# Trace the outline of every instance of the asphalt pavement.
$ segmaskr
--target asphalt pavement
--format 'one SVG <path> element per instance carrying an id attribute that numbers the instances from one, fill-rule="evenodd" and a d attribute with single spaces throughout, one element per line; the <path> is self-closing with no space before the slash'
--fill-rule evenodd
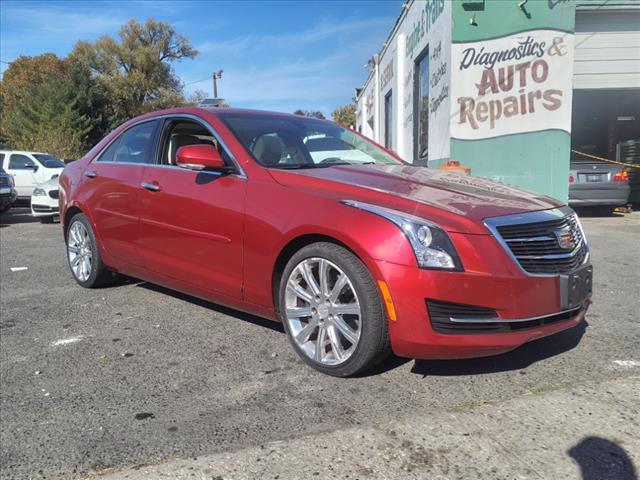
<path id="1" fill-rule="evenodd" d="M 446 416 L 462 410 L 481 425 L 501 421 L 495 412 L 566 393 L 557 404 L 567 409 L 562 418 L 569 429 L 585 422 L 577 392 L 595 392 L 600 413 L 617 410 L 616 396 L 603 393 L 622 389 L 626 395 L 638 396 L 627 388 L 640 374 L 640 269 L 640 213 L 583 219 L 595 269 L 594 302 L 583 325 L 494 358 L 454 361 L 417 361 L 393 358 L 362 378 L 336 379 L 312 371 L 294 355 L 280 325 L 135 280 L 113 287 L 86 291 L 75 284 L 68 270 L 60 224 L 45 225 L 33 220 L 26 209 L 16 209 L 0 216 L 0 479 L 75 478 L 140 470 L 142 465 L 166 465 L 246 451 L 270 445 L 323 442 L 341 443 L 344 457 L 350 458 L 350 451 L 372 447 L 376 443 L 361 431 L 395 423 L 410 439 L 397 438 L 398 448 L 437 448 L 442 436 L 413 436 L 406 426 L 429 418 L 446 430 Z M 625 437 L 638 438 L 637 416 L 617 438 L 610 432 L 602 437 L 617 448 L 616 455 L 631 455 Z M 405 478 L 406 471 L 399 468 L 393 476 L 371 464 L 352 472 L 348 478 Z M 481 478 L 522 478 L 515 469 L 486 471 Z M 220 475 L 209 468 L 197 478 L 236 478 L 232 470 Z M 573 465 L 577 465 L 563 446 L 548 447 Z M 469 478 L 464 471 L 452 471 L 436 478 Z M 314 478 L 329 476 L 328 469 L 309 472 Z M 345 478 L 346 471 L 331 471 L 334 478 Z M 536 436 L 546 428 L 538 424 Z"/>

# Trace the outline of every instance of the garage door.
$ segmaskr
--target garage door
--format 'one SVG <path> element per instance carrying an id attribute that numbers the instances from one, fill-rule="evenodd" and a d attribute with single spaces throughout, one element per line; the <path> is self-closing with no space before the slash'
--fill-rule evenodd
<path id="1" fill-rule="evenodd" d="M 574 80 L 574 88 L 578 89 L 623 88 L 640 88 L 640 8 L 635 8 L 610 10 L 603 8 L 596 10 L 577 10 L 576 15 L 576 22 Z"/>

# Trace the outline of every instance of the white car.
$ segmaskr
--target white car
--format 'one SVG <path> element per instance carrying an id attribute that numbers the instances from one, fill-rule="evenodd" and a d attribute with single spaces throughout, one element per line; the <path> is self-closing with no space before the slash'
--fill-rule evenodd
<path id="1" fill-rule="evenodd" d="M 56 175 L 56 177 L 36 186 L 31 195 L 31 210 L 33 216 L 39 218 L 42 223 L 52 223 L 55 218 L 59 216 L 59 179 Z"/>
<path id="2" fill-rule="evenodd" d="M 14 187 L 17 192 L 18 199 L 26 199 L 30 197 L 36 185 L 40 184 L 60 175 L 64 168 L 65 164 L 60 160 L 50 154 L 38 152 L 14 151 L 0 150 L 0 165 L 13 179 Z"/>

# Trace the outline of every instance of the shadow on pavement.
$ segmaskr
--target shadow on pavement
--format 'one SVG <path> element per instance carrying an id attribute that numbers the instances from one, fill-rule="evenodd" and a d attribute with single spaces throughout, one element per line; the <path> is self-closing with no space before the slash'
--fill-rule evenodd
<path id="1" fill-rule="evenodd" d="M 31 211 L 29 207 L 13 207 L 5 213 L 0 214 L 0 228 L 8 226 L 13 224 L 30 223 L 36 223 L 40 221 L 31 215 Z"/>
<path id="2" fill-rule="evenodd" d="M 416 360 L 412 373 L 428 376 L 442 376 L 473 375 L 525 369 L 532 364 L 568 351 L 576 347 L 579 343 L 586 330 L 588 323 L 584 321 L 571 329 L 527 343 L 513 351 L 494 356 L 462 360 Z"/>
<path id="3" fill-rule="evenodd" d="M 603 217 L 620 218 L 624 218 L 625 214 L 618 212 L 614 212 L 612 208 L 585 207 L 575 207 L 574 209 L 580 218 L 587 217 Z"/>
<path id="4" fill-rule="evenodd" d="M 454 360 L 416 360 L 410 372 L 425 376 L 445 376 L 474 375 L 524 369 L 530 365 L 537 362 L 571 350 L 577 346 L 585 332 L 588 324 L 585 320 L 574 328 L 543 338 L 528 343 L 510 352 L 495 356 L 470 359 Z M 256 325 L 280 332 L 285 333 L 282 324 L 204 300 L 154 284 L 126 277 L 123 282 L 133 283 L 142 288 L 174 297 Z M 363 377 L 375 376 L 394 369 L 411 361 L 411 359 L 391 355 L 378 365 L 358 376 Z"/>
<path id="5" fill-rule="evenodd" d="M 632 460 L 625 450 L 616 443 L 601 437 L 590 436 L 584 438 L 567 452 L 570 457 L 574 459 L 581 469 L 582 480 L 638 480 L 637 472 Z"/>
<path id="6" fill-rule="evenodd" d="M 210 309 L 222 314 L 230 316 L 259 326 L 268 328 L 272 330 L 284 333 L 284 329 L 281 323 L 266 319 L 217 304 L 160 286 L 146 282 L 141 282 L 136 286 L 167 295 Z"/>

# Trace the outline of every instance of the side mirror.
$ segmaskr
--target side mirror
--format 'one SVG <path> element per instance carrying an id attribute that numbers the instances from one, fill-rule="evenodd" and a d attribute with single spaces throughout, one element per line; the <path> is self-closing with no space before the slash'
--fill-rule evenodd
<path id="1" fill-rule="evenodd" d="M 38 171 L 39 168 L 37 164 L 33 163 L 25 165 L 27 169 L 29 169 L 33 170 L 34 173 Z"/>
<path id="2" fill-rule="evenodd" d="M 177 165 L 183 168 L 199 171 L 205 170 L 223 172 L 231 172 L 233 168 L 226 165 L 216 148 L 211 145 L 203 144 L 196 144 L 181 147 L 177 150 L 176 157 L 176 161 Z"/>

